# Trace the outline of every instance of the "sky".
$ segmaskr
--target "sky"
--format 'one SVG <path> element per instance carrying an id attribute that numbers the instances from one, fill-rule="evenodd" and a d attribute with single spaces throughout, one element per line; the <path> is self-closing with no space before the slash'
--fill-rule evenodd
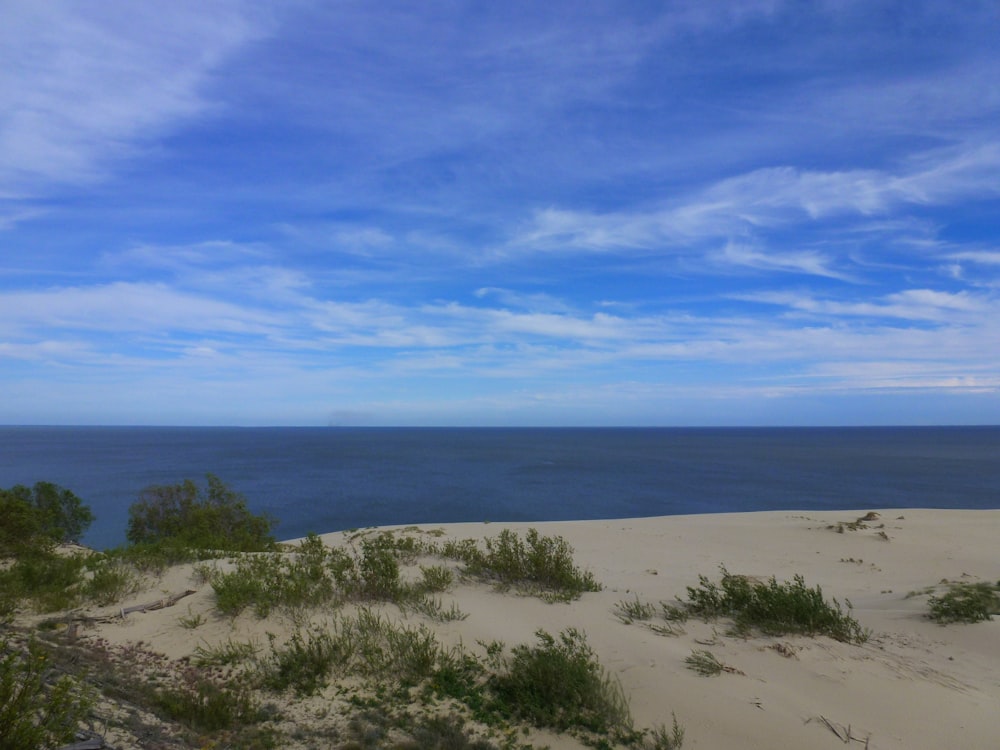
<path id="1" fill-rule="evenodd" d="M 1000 3 L 968 0 L 661 0 L 657 2 L 561 2 L 173 0 L 169 3 L 0 0 L 0 424 L 625 426 L 1000 424 Z"/>

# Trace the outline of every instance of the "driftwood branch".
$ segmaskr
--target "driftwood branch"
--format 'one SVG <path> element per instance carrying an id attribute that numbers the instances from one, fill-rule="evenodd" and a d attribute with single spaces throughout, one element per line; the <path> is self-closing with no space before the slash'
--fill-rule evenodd
<path id="1" fill-rule="evenodd" d="M 68 636 L 71 641 L 75 640 L 77 625 L 90 626 L 103 623 L 108 623 L 123 619 L 130 613 L 153 611 L 172 606 L 181 599 L 195 593 L 195 590 L 188 590 L 151 602 L 132 606 L 120 609 L 117 615 L 91 616 L 70 613 L 66 615 L 44 620 L 40 625 L 50 626 L 66 623 Z"/>
<path id="2" fill-rule="evenodd" d="M 120 610 L 120 616 L 124 619 L 127 614 L 134 612 L 143 612 L 152 611 L 172 606 L 182 598 L 197 593 L 193 590 L 186 590 L 184 592 L 172 595 L 166 598 L 154 601 L 146 604 L 134 605 Z"/>

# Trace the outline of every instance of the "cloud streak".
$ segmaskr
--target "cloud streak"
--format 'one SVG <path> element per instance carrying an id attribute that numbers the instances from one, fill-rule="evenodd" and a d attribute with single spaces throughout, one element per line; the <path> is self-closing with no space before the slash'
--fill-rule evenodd
<path id="1" fill-rule="evenodd" d="M 985 5 L 802 3 L 774 0 L 581 6 L 577 4 L 319 3 L 178 2 L 153 9 L 116 0 L 96 5 L 15 2 L 6 5 L 0 39 L 0 360 L 1 420 L 157 421 L 157 416 L 207 423 L 294 422 L 341 412 L 417 421 L 477 423 L 716 423 L 733 413 L 804 424 L 865 414 L 876 398 L 881 419 L 939 419 L 954 407 L 965 421 L 1000 421 L 1000 250 L 1000 86 L 996 79 L 1000 14 Z"/>

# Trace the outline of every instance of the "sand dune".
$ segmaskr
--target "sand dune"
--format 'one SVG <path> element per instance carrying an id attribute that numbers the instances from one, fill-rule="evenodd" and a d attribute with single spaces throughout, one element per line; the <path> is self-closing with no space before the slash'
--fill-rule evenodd
<path id="1" fill-rule="evenodd" d="M 493 537 L 506 527 L 520 532 L 532 526 L 547 535 L 562 535 L 575 549 L 575 559 L 605 587 L 568 604 L 550 604 L 535 598 L 497 591 L 483 583 L 459 582 L 442 597 L 470 615 L 464 621 L 430 624 L 444 643 L 469 645 L 496 639 L 511 645 L 533 641 L 539 627 L 554 633 L 571 626 L 584 631 L 604 666 L 622 681 L 638 727 L 670 722 L 672 712 L 686 731 L 685 748 L 744 749 L 866 747 L 879 750 L 962 748 L 989 750 L 1000 747 L 1000 621 L 942 626 L 927 619 L 927 595 L 907 596 L 943 581 L 998 581 L 1000 511 L 906 510 L 878 510 L 879 518 L 852 529 L 858 513 L 773 512 L 530 524 L 461 524 L 427 527 L 443 531 L 444 538 Z M 718 578 L 720 564 L 733 573 L 785 580 L 801 573 L 809 586 L 820 584 L 825 595 L 852 603 L 854 616 L 873 633 L 868 643 L 854 645 L 820 637 L 732 637 L 724 624 L 689 620 L 675 636 L 658 635 L 645 622 L 624 623 L 614 612 L 623 599 L 657 603 L 680 596 L 703 575 Z M 175 606 L 97 625 L 81 634 L 120 644 L 140 641 L 174 659 L 191 654 L 197 645 L 290 632 L 294 625 L 277 615 L 261 621 L 248 612 L 232 620 L 214 615 L 211 587 L 204 586 Z M 191 587 L 190 568 L 181 566 L 127 604 Z M 704 678 L 685 666 L 684 660 L 696 649 L 707 649 L 732 670 Z M 582 747 L 574 738 L 538 731 L 530 740 L 556 748 Z M 179 626 L 179 618 L 203 614 L 206 623 L 194 630 Z M 329 546 L 345 544 L 343 532 L 323 536 Z"/>

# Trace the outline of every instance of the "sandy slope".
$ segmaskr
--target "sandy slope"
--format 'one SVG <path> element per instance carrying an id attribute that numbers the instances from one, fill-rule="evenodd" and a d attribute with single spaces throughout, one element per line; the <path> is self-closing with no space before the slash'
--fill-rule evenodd
<path id="1" fill-rule="evenodd" d="M 498 593 L 484 584 L 460 583 L 444 596 L 470 615 L 465 621 L 433 625 L 442 640 L 475 648 L 476 641 L 532 642 L 539 627 L 554 633 L 571 626 L 583 630 L 607 669 L 618 675 L 630 698 L 637 726 L 670 723 L 672 711 L 686 730 L 685 748 L 837 748 L 846 744 L 875 750 L 960 748 L 990 750 L 1000 747 L 1000 621 L 943 627 L 926 619 L 927 596 L 905 596 L 942 580 L 995 581 L 1000 577 L 1000 511 L 887 510 L 865 528 L 837 533 L 836 524 L 856 520 L 858 513 L 777 512 L 538 524 L 460 524 L 434 527 L 455 538 L 494 536 L 505 528 L 561 535 L 574 547 L 579 565 L 591 570 L 605 588 L 569 604 L 548 604 L 533 598 Z M 721 563 L 731 572 L 786 580 L 800 572 L 808 585 L 820 584 L 826 596 L 851 601 L 856 618 L 873 631 L 871 641 L 859 647 L 822 638 L 793 637 L 740 639 L 725 635 L 725 625 L 689 621 L 681 634 L 669 638 L 655 633 L 642 623 L 625 624 L 614 615 L 615 603 L 635 598 L 654 603 L 674 600 L 703 574 L 716 579 Z M 172 608 L 139 614 L 86 631 L 84 638 L 102 637 L 116 643 L 143 641 L 174 659 L 191 653 L 198 644 L 291 632 L 292 624 L 275 617 L 262 622 L 247 613 L 233 621 L 213 615 L 211 590 L 207 585 Z M 735 671 L 702 678 L 683 664 L 693 649 L 708 649 Z M 192 587 L 189 568 L 177 568 L 133 600 L 139 602 Z M 540 733 L 534 740 L 556 747 L 580 747 L 574 740 Z M 204 613 L 206 623 L 193 630 L 180 627 L 178 618 Z M 344 534 L 324 535 L 327 544 L 344 544 Z"/>

